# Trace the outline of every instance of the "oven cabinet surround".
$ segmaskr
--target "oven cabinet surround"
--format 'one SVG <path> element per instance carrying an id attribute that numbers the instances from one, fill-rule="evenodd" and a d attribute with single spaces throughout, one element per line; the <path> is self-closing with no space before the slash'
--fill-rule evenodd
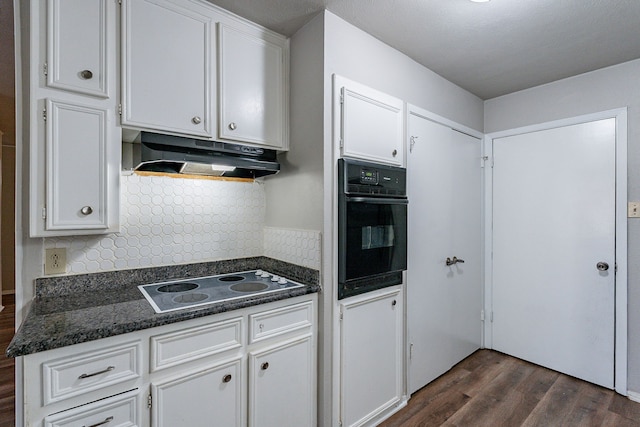
<path id="1" fill-rule="evenodd" d="M 333 75 L 335 112 L 339 115 L 334 118 L 336 136 L 333 137 L 339 142 L 342 157 L 348 157 L 397 166 L 404 166 L 405 162 L 404 147 L 404 102 L 399 99 L 338 75 Z"/>
<path id="2" fill-rule="evenodd" d="M 41 0 L 30 2 L 29 48 L 30 54 L 29 104 L 30 176 L 30 235 L 34 237 L 108 233 L 119 231 L 119 183 L 121 132 L 116 119 L 116 87 L 117 51 L 116 47 L 117 3 L 110 0 Z"/>
<path id="3" fill-rule="evenodd" d="M 285 300 L 171 324 L 24 356 L 24 410 L 26 425 L 50 427 L 85 425 L 97 425 L 108 420 L 104 425 L 159 426 L 207 425 L 213 420 L 223 426 L 284 426 L 294 420 L 296 426 L 314 426 L 316 421 L 316 342 L 317 294 L 311 294 Z"/>
<path id="4" fill-rule="evenodd" d="M 124 0 L 122 6 L 122 53 L 123 75 L 122 98 L 122 125 L 130 128 L 249 144 L 284 150 L 288 149 L 288 39 L 235 16 L 204 1 L 180 0 Z"/>
<path id="5" fill-rule="evenodd" d="M 399 285 L 341 300 L 339 304 L 340 328 L 340 392 L 341 396 L 340 409 L 340 425 L 347 427 L 374 425 L 405 404 L 404 393 L 405 354 L 404 313 L 404 293 L 402 285 Z"/>

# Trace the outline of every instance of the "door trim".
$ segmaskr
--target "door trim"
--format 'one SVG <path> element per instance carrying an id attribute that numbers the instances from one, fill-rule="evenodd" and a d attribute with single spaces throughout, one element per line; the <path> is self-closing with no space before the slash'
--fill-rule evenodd
<path id="1" fill-rule="evenodd" d="M 486 134 L 483 140 L 483 156 L 487 159 L 493 159 L 492 147 L 494 139 L 568 126 L 612 118 L 616 118 L 616 185 L 615 246 L 617 270 L 615 284 L 615 333 L 614 366 L 614 386 L 617 393 L 627 396 L 627 334 L 628 326 L 627 303 L 627 250 L 627 107 L 563 119 Z M 492 230 L 493 214 L 492 208 L 493 196 L 493 178 L 492 167 L 485 168 L 484 185 L 485 194 L 484 203 L 485 269 L 484 310 L 488 315 L 484 327 L 483 348 L 492 348 L 492 298 L 493 276 L 492 260 L 493 238 Z"/>

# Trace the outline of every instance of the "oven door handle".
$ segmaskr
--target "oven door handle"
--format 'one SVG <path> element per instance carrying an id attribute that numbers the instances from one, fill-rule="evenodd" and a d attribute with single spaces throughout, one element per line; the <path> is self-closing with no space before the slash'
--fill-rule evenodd
<path id="1" fill-rule="evenodd" d="M 397 199 L 395 198 L 386 198 L 364 197 L 346 197 L 346 201 L 349 202 L 363 203 L 376 204 L 399 205 L 408 205 L 408 199 L 404 198 Z"/>

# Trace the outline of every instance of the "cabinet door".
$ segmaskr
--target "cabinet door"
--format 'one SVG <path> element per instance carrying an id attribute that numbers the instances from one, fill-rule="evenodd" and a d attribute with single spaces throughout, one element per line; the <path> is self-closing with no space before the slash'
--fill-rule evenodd
<path id="1" fill-rule="evenodd" d="M 109 0 L 47 0 L 47 85 L 53 87 L 105 98 L 110 96 L 108 84 L 113 54 L 115 50 L 114 35 L 110 29 L 114 25 L 116 2 Z"/>
<path id="2" fill-rule="evenodd" d="M 335 109 L 342 115 L 334 123 L 340 123 L 338 138 L 340 142 L 343 157 L 351 157 L 400 166 L 404 165 L 404 148 L 403 137 L 404 115 L 404 106 L 401 100 L 335 75 L 334 86 L 336 100 L 340 102 L 340 107 Z"/>
<path id="3" fill-rule="evenodd" d="M 403 311 L 402 291 L 398 289 L 379 293 L 369 294 L 344 300 L 340 306 L 341 320 L 341 363 L 340 367 L 341 377 L 341 421 L 344 426 L 362 425 L 399 402 L 402 396 L 404 364 Z"/>
<path id="4" fill-rule="evenodd" d="M 408 330 L 411 349 L 409 388 L 411 394 L 441 375 L 480 347 L 482 333 L 480 315 L 482 304 L 481 210 L 482 180 L 480 162 L 480 140 L 411 112 L 408 120 L 409 132 L 412 148 L 408 154 L 408 192 L 411 203 L 408 208 L 408 233 L 413 238 L 408 241 L 407 305 Z M 455 257 L 465 262 L 448 266 L 445 259 Z"/>
<path id="5" fill-rule="evenodd" d="M 173 378 L 151 384 L 152 400 L 152 427 L 202 426 L 229 427 L 243 425 L 241 360 L 238 359 L 200 371 L 188 374 L 183 374 Z"/>
<path id="6" fill-rule="evenodd" d="M 249 354 L 249 421 L 248 425 L 252 427 L 311 426 L 315 425 L 315 389 L 312 338 L 312 334 Z"/>
<path id="7" fill-rule="evenodd" d="M 230 140 L 271 146 L 277 148 L 286 148 L 286 114 L 284 52 L 283 45 L 244 32 L 226 25 L 219 24 L 219 137 Z"/>
<path id="8" fill-rule="evenodd" d="M 211 110 L 212 80 L 215 72 L 211 65 L 212 41 L 212 18 L 180 6 L 175 2 L 164 0 L 130 0 L 123 3 L 123 108 L 122 125 L 126 126 L 200 136 L 212 136 Z"/>
<path id="9" fill-rule="evenodd" d="M 47 107 L 46 138 L 46 230 L 106 230 L 109 226 L 108 198 L 109 192 L 108 161 L 112 144 L 109 123 L 112 119 L 108 110 L 74 104 L 55 101 L 50 99 L 46 101 Z"/>

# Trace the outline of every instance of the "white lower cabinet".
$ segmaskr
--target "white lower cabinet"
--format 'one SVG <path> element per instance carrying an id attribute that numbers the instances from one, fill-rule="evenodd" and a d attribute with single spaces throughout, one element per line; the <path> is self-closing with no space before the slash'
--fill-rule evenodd
<path id="1" fill-rule="evenodd" d="M 202 426 L 239 427 L 243 425 L 242 402 L 242 379 L 241 358 L 187 374 L 181 374 L 161 382 L 151 384 L 151 390 L 153 398 L 151 423 L 152 427 Z"/>
<path id="2" fill-rule="evenodd" d="M 316 339 L 317 295 L 312 294 L 185 321 L 28 355 L 23 357 L 23 412 L 26 426 L 51 427 L 113 427 L 184 427 L 217 426 L 221 427 L 262 426 L 314 426 L 316 422 Z"/>
<path id="3" fill-rule="evenodd" d="M 310 426 L 315 425 L 315 386 L 313 364 L 313 353 L 312 334 L 249 353 L 249 427 Z M 274 408 L 282 407 L 286 401 L 286 410 L 274 410 Z"/>
<path id="4" fill-rule="evenodd" d="M 137 390 L 89 404 L 60 413 L 49 416 L 44 419 L 44 427 L 80 427 L 117 426 L 122 427 L 139 426 L 140 408 L 139 402 L 140 398 Z"/>
<path id="5" fill-rule="evenodd" d="M 395 287 L 379 292 L 373 292 L 342 300 L 340 305 L 341 325 L 341 348 L 340 361 L 341 383 L 341 396 L 340 409 L 342 426 L 357 426 L 370 425 L 399 406 L 402 400 L 404 386 L 404 336 L 403 327 L 404 317 L 402 288 Z"/>

